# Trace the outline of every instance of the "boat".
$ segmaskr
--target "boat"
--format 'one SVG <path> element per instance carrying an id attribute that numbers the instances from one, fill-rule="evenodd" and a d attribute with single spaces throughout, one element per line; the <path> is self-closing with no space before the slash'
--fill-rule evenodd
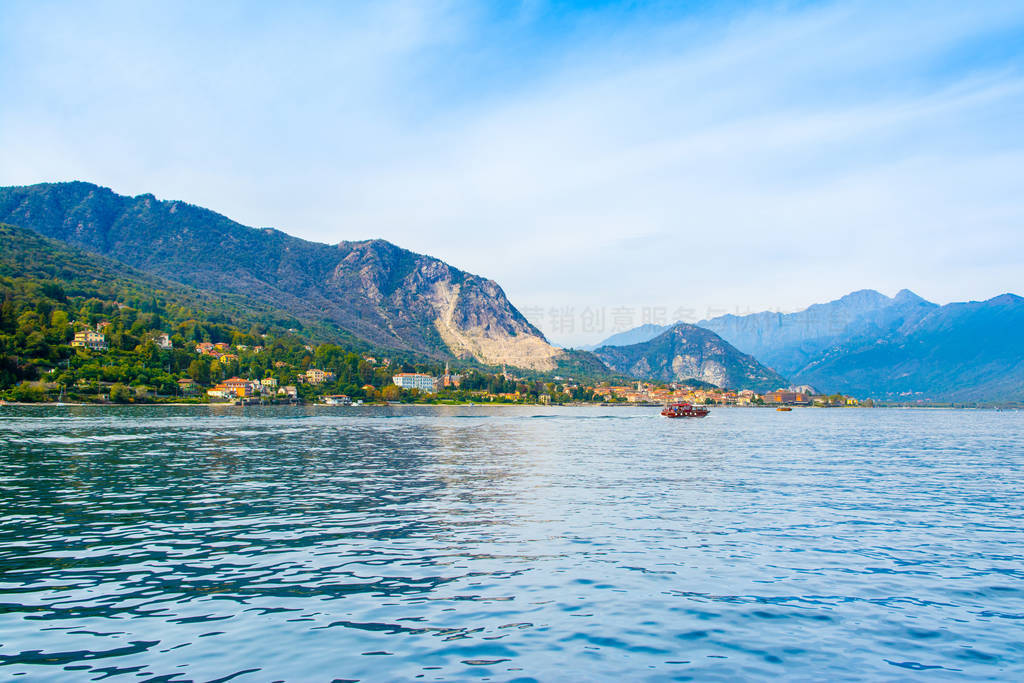
<path id="1" fill-rule="evenodd" d="M 661 415 L 671 418 L 690 417 L 700 418 L 705 417 L 709 414 L 709 410 L 702 406 L 697 406 L 687 403 L 675 403 L 667 405 L 661 412 Z"/>
<path id="2" fill-rule="evenodd" d="M 784 407 L 778 407 L 776 410 L 780 412 L 788 412 L 792 411 L 792 408 L 783 406 Z"/>

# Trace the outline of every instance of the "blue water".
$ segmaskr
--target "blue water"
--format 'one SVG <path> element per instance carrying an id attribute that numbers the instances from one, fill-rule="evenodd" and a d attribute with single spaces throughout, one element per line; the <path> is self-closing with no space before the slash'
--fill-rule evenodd
<path id="1" fill-rule="evenodd" d="M 665 420 L 652 408 L 334 408 L 0 407 L 0 676 L 42 680 L 372 680 L 492 680 L 1024 679 L 1024 412 L 864 409 L 720 409 L 704 420 Z"/>

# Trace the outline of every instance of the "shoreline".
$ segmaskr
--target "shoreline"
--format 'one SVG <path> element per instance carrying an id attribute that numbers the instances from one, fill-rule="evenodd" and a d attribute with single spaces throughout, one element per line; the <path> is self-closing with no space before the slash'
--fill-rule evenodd
<path id="1" fill-rule="evenodd" d="M 103 407 L 170 407 L 249 408 L 292 407 L 298 408 L 315 407 L 341 410 L 371 407 L 420 407 L 431 408 L 454 407 L 567 408 L 651 408 L 662 407 L 662 404 L 576 403 L 561 404 L 468 402 L 464 403 L 365 403 L 361 405 L 332 406 L 321 403 L 296 403 L 238 405 L 229 403 L 191 403 L 169 402 L 137 403 L 55 402 L 28 402 L 2 401 L 0 407 L 84 407 L 88 406 Z M 1024 410 L 1024 406 L 1014 405 L 968 406 L 944 405 L 879 405 L 873 406 L 786 406 L 794 409 L 835 410 L 873 410 L 879 408 L 909 410 L 973 410 L 1003 412 L 1008 411 L 1015 412 Z M 709 405 L 709 409 L 778 409 L 778 405 Z"/>

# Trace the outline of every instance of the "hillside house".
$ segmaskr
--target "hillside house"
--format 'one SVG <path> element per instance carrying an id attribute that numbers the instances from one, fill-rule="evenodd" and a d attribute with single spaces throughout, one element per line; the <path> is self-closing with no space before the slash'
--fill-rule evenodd
<path id="1" fill-rule="evenodd" d="M 311 384 L 322 384 L 326 382 L 334 380 L 334 374 L 330 372 L 319 369 L 312 369 L 307 370 L 305 374 L 306 381 Z"/>
<path id="2" fill-rule="evenodd" d="M 70 345 L 74 348 L 87 348 L 93 351 L 106 351 L 108 347 L 104 334 L 100 332 L 89 330 L 74 333 L 74 337 Z"/>

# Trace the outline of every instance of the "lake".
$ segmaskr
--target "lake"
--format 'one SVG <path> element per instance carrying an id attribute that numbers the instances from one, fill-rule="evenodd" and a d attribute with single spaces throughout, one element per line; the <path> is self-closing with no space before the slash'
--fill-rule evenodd
<path id="1" fill-rule="evenodd" d="M 704 420 L 664 420 L 655 408 L 371 407 L 12 407 L 0 407 L 0 676 L 42 680 L 445 680 L 900 679 L 1017 679 L 1024 671 L 1024 412 L 873 409 L 716 409 Z"/>

